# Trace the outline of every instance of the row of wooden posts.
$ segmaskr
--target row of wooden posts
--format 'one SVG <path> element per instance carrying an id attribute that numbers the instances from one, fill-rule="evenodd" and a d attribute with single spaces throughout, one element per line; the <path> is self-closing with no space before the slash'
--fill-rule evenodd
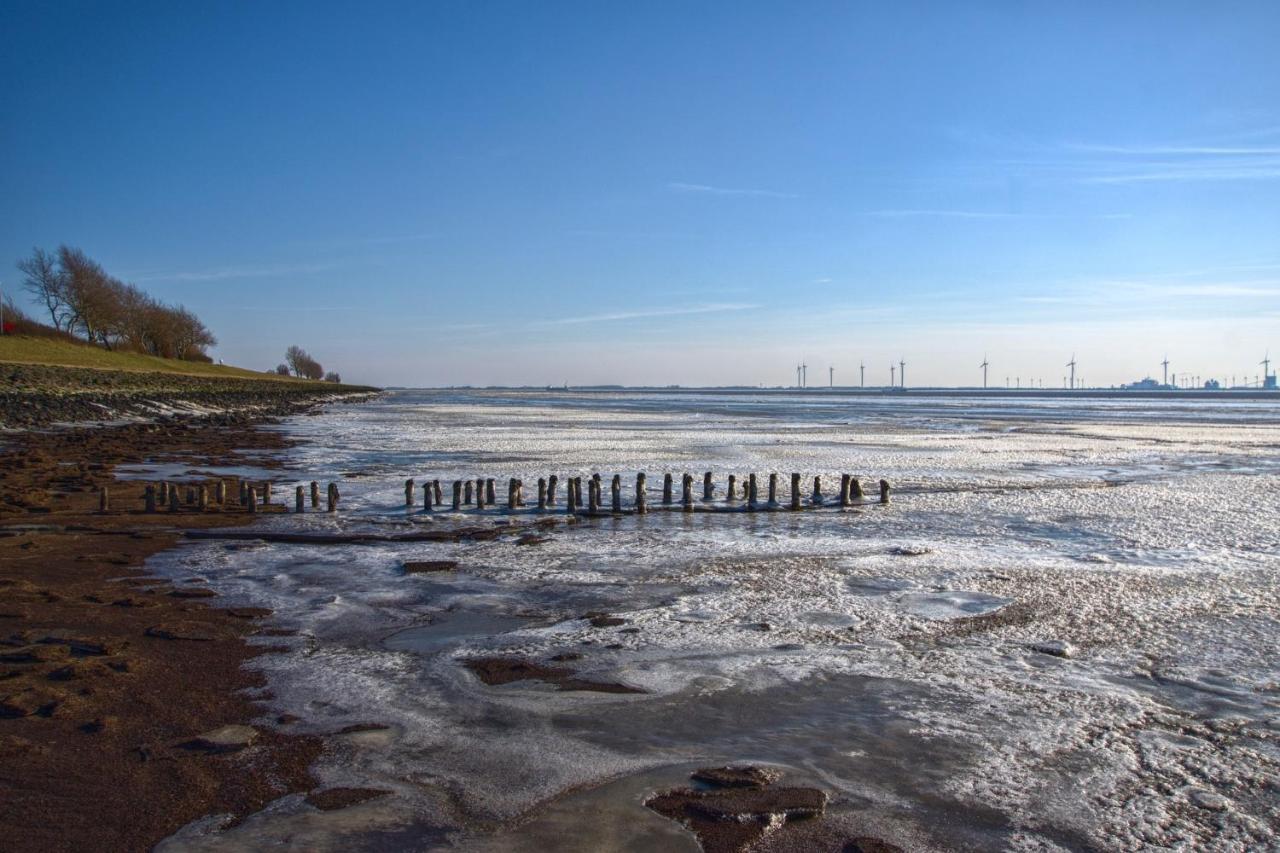
<path id="1" fill-rule="evenodd" d="M 452 483 L 451 502 L 453 511 L 474 505 L 478 510 L 496 504 L 495 478 L 478 478 L 474 480 L 456 480 Z M 749 511 L 758 509 L 761 504 L 756 474 L 750 474 L 740 485 L 735 475 L 728 475 L 725 502 L 737 503 L 741 484 L 741 499 Z M 868 502 L 859 478 L 846 474 L 841 476 L 839 492 L 833 503 L 846 507 Z M 537 481 L 537 510 L 545 510 L 556 505 L 559 477 L 552 475 Z M 571 513 L 583 511 L 582 477 L 571 477 L 566 480 L 565 511 Z M 589 479 L 585 512 L 590 513 L 601 512 L 604 503 L 602 475 L 594 474 Z M 429 512 L 443 504 L 443 495 L 439 479 L 423 482 L 423 510 Z M 646 475 L 643 471 L 635 476 L 633 511 L 638 515 L 649 512 Z M 514 510 L 525 506 L 523 480 L 513 477 L 508 480 L 507 509 Z M 692 511 L 694 507 L 694 476 L 685 472 L 682 476 L 680 505 L 684 511 Z M 611 513 L 623 513 L 623 489 L 621 475 L 614 475 L 611 484 Z M 795 511 L 802 508 L 802 474 L 792 472 L 789 508 Z M 766 508 L 778 508 L 778 474 L 769 474 Z M 663 479 L 662 504 L 667 507 L 674 506 L 673 475 L 667 472 Z M 822 493 L 821 477 L 814 476 L 810 506 L 824 505 L 829 501 Z M 713 502 L 716 488 L 711 471 L 703 475 L 703 502 Z M 409 508 L 416 506 L 416 488 L 414 479 L 407 479 L 404 485 L 405 505 Z M 880 479 L 878 503 L 888 504 L 890 499 L 890 483 Z"/>
<path id="2" fill-rule="evenodd" d="M 479 510 L 496 505 L 496 481 L 492 477 L 453 481 L 451 489 L 452 511 L 473 506 Z M 565 480 L 565 512 L 600 513 L 604 504 L 602 476 L 596 473 L 588 478 L 587 500 L 584 507 L 581 476 Z M 178 486 L 165 482 L 147 485 L 143 497 L 146 513 L 156 513 L 161 506 L 178 512 L 183 504 Z M 751 474 L 740 485 L 735 475 L 728 475 L 725 503 L 743 501 L 748 512 L 759 509 L 761 504 L 756 474 Z M 212 504 L 223 506 L 227 503 L 227 481 L 217 480 L 211 496 L 208 485 L 187 485 L 185 503 L 202 511 Z M 844 473 L 832 504 L 843 508 L 869 502 L 859 479 Z M 271 503 L 271 482 L 262 482 L 261 489 L 241 479 L 238 504 L 254 514 L 259 506 Z M 537 480 L 537 509 L 544 511 L 556 505 L 560 479 L 555 475 Z M 422 482 L 423 496 L 422 510 L 429 512 L 444 505 L 442 486 L 439 479 Z M 649 512 L 646 473 L 636 474 L 633 511 L 640 515 Z M 506 506 L 510 510 L 526 507 L 522 479 L 509 478 Z M 694 511 L 694 476 L 685 472 L 682 476 L 680 506 L 685 511 Z M 802 474 L 792 472 L 789 505 L 790 510 L 802 509 Z M 611 485 L 611 513 L 623 513 L 622 476 L 614 474 Z M 778 508 L 778 474 L 769 474 L 765 509 Z M 661 503 L 665 507 L 674 507 L 674 475 L 664 474 Z M 820 476 L 814 476 L 809 506 L 827 505 Z M 326 511 L 335 512 L 341 495 L 336 482 L 327 486 Z M 703 502 L 714 501 L 716 488 L 711 471 L 703 475 Z M 306 512 L 308 491 L 300 484 L 295 489 L 295 513 Z M 405 507 L 415 508 L 416 483 L 411 477 L 404 483 Z M 890 483 L 882 478 L 879 482 L 878 504 L 890 503 Z M 320 507 L 319 483 L 309 482 L 309 500 L 312 510 Z M 109 488 L 100 489 L 100 511 L 109 510 Z"/>

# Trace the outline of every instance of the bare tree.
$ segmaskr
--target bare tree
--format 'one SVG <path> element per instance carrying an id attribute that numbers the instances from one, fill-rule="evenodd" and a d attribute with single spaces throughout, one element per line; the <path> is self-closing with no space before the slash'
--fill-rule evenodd
<path id="1" fill-rule="evenodd" d="M 291 345 L 286 351 L 286 363 L 293 372 L 296 377 L 303 377 L 303 365 L 311 360 L 309 355 L 300 347 L 296 345 Z"/>
<path id="2" fill-rule="evenodd" d="M 275 368 L 274 372 L 279 375 L 284 376 L 289 376 L 290 373 L 289 368 L 286 364 L 280 364 Z"/>
<path id="3" fill-rule="evenodd" d="M 324 375 L 324 381 L 334 383 L 341 383 L 341 379 L 340 375 L 336 372 L 329 372 Z"/>
<path id="4" fill-rule="evenodd" d="M 16 266 L 26 276 L 22 286 L 44 306 L 49 313 L 51 322 L 55 329 L 61 331 L 70 331 L 72 314 L 67 303 L 66 281 L 54 255 L 39 248 L 34 248 L 30 257 L 19 261 Z"/>

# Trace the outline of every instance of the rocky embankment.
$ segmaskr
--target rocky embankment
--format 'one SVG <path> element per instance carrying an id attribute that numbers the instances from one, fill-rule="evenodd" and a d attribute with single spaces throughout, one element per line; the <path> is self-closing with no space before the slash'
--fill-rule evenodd
<path id="1" fill-rule="evenodd" d="M 265 416 L 289 414 L 315 403 L 345 396 L 373 393 L 377 390 L 369 387 L 265 379 L 197 376 L 172 373 L 123 371 L 0 362 L 0 428 L 19 429 L 63 423 L 191 413 L 246 411 Z"/>

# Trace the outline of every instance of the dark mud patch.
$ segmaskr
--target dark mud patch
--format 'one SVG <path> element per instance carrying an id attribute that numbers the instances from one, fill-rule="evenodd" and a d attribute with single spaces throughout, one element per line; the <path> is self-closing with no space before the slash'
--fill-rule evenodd
<path id="1" fill-rule="evenodd" d="M 561 691 L 582 691 L 621 694 L 636 694 L 646 692 L 640 689 L 616 682 L 601 682 L 578 678 L 574 670 L 564 667 L 554 667 L 516 658 L 479 658 L 466 661 L 465 665 L 486 685 L 499 686 L 521 681 L 535 680 L 553 684 Z"/>
<path id="2" fill-rule="evenodd" d="M 304 802 L 321 811 L 331 811 L 346 808 L 388 795 L 391 791 L 383 789 L 355 788 L 345 788 L 341 787 L 315 791 L 307 795 Z"/>

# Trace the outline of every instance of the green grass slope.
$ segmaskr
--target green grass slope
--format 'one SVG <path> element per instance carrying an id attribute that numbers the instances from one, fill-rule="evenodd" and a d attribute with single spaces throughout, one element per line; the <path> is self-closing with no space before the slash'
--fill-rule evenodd
<path id="1" fill-rule="evenodd" d="M 108 370 L 174 374 L 235 379 L 273 380 L 293 383 L 310 384 L 308 380 L 286 377 L 229 366 L 161 358 L 144 354 L 108 351 L 99 347 L 47 338 L 5 335 L 0 337 L 0 362 L 86 368 Z"/>

